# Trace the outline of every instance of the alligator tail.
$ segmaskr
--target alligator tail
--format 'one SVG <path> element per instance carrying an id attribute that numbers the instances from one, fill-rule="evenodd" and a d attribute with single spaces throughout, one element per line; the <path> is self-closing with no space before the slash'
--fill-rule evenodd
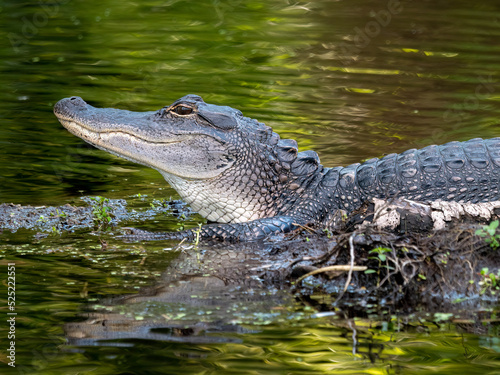
<path id="1" fill-rule="evenodd" d="M 500 137 L 485 140 L 477 138 L 464 142 L 450 142 L 440 146 L 432 145 L 419 150 L 411 149 L 399 154 L 391 154 L 379 159 L 371 159 L 362 164 L 354 164 L 346 167 L 331 168 L 324 177 L 322 184 L 331 189 L 333 201 L 338 203 L 337 207 L 349 211 L 356 209 L 367 199 L 372 197 L 387 198 L 396 196 L 426 202 L 437 200 L 468 202 L 475 203 L 500 199 Z"/>

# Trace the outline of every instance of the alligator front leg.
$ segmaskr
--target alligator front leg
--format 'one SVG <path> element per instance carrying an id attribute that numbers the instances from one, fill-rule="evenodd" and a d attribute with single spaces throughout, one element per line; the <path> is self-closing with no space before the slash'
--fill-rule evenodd
<path id="1" fill-rule="evenodd" d="M 290 232 L 296 229 L 301 225 L 306 224 L 301 220 L 287 216 L 278 216 L 274 217 L 264 218 L 243 223 L 223 224 L 210 224 L 202 226 L 200 229 L 192 229 L 175 232 L 150 232 L 129 228 L 125 228 L 130 232 L 120 237 L 129 240 L 164 240 L 166 239 L 179 240 L 185 239 L 189 241 L 193 241 L 198 237 L 202 240 L 215 240 L 232 242 L 245 241 L 254 241 L 261 240 L 273 235 Z"/>

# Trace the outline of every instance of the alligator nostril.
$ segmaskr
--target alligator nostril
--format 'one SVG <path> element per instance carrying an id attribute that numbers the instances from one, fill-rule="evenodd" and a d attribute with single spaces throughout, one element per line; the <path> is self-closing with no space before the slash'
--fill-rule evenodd
<path id="1" fill-rule="evenodd" d="M 66 101 L 70 104 L 77 107 L 85 107 L 86 105 L 86 103 L 81 97 L 77 96 L 73 96 L 66 99 Z"/>

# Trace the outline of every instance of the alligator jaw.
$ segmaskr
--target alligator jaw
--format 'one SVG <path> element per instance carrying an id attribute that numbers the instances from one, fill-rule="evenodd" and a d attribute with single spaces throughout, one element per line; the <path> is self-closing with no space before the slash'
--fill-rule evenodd
<path id="1" fill-rule="evenodd" d="M 127 148 L 120 147 L 121 144 L 130 144 L 128 145 L 141 144 L 148 145 L 149 148 L 157 146 L 179 143 L 181 141 L 161 142 L 151 142 L 126 132 L 120 131 L 100 131 L 100 132 L 89 129 L 86 124 L 63 118 L 58 116 L 60 122 L 68 131 L 96 147 L 117 156 L 124 158 L 133 162 L 149 166 L 157 169 L 161 169 L 160 166 L 156 166 L 153 162 L 155 160 L 144 160 L 143 155 L 130 152 Z M 132 148 L 137 150 L 137 145 Z"/>

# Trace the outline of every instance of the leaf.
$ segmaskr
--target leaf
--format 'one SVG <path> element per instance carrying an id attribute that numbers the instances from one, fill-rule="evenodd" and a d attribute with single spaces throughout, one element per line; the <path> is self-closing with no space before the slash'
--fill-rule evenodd
<path id="1" fill-rule="evenodd" d="M 497 276 L 493 273 L 490 273 L 489 276 L 492 281 L 492 285 L 495 286 L 497 282 L 496 277 Z"/>
<path id="2" fill-rule="evenodd" d="M 386 259 L 386 255 L 384 254 L 379 254 L 378 256 L 381 261 L 385 261 Z"/>
<path id="3" fill-rule="evenodd" d="M 486 234 L 483 229 L 478 229 L 475 231 L 475 235 L 477 235 L 483 237 L 486 235 Z"/>
<path id="4" fill-rule="evenodd" d="M 363 272 L 366 274 L 371 274 L 376 272 L 376 271 L 372 269 L 368 269 Z"/>

